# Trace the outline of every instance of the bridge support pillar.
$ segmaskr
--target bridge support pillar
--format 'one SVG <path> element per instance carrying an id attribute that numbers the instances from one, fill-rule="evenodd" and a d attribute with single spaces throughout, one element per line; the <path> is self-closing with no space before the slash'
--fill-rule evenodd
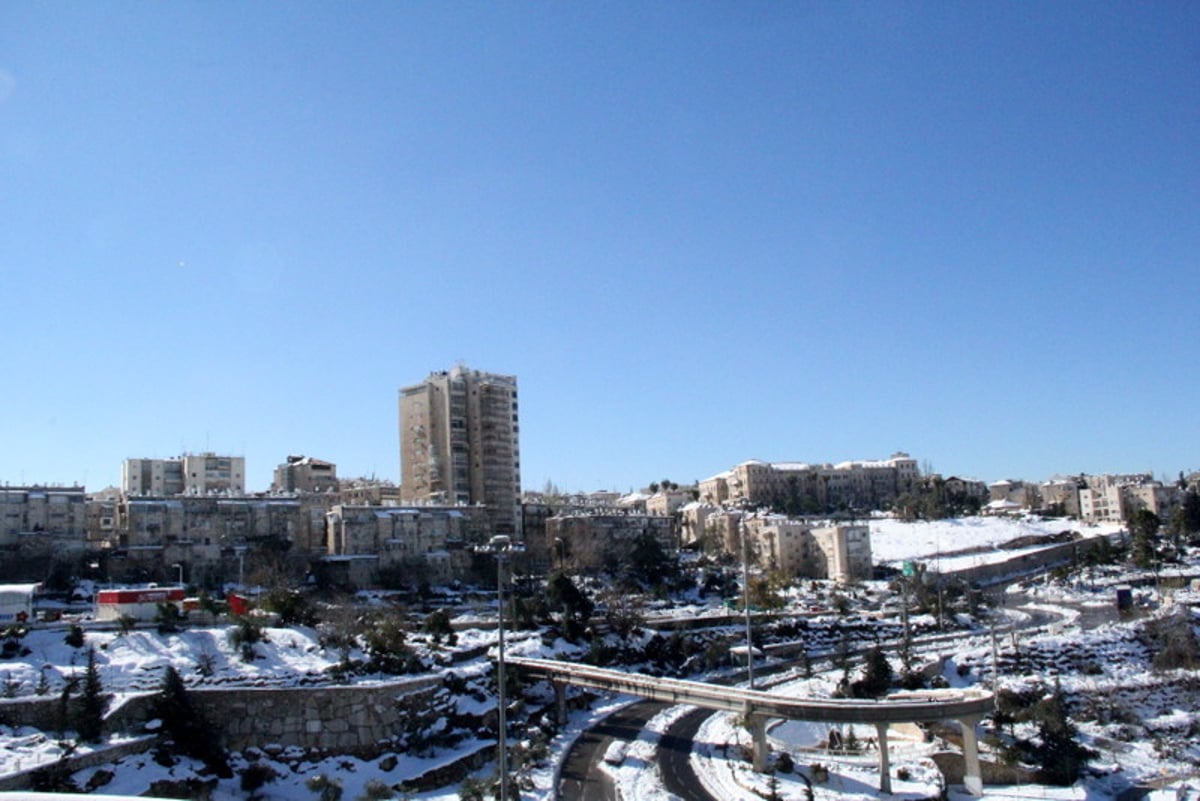
<path id="1" fill-rule="evenodd" d="M 887 734 L 889 724 L 882 722 L 875 723 L 877 734 L 877 744 L 879 756 L 880 782 L 880 793 L 888 795 L 892 794 L 890 771 L 890 765 Z"/>
<path id="2" fill-rule="evenodd" d="M 965 767 L 964 786 L 967 792 L 976 796 L 983 796 L 983 788 L 976 730 L 980 717 L 968 717 L 959 720 L 962 733 L 963 750 Z"/>
<path id="3" fill-rule="evenodd" d="M 747 721 L 752 739 L 752 754 L 754 771 L 763 772 L 767 769 L 767 760 L 769 756 L 769 749 L 766 738 L 766 717 L 757 714 L 747 713 Z"/>
<path id="4" fill-rule="evenodd" d="M 551 681 L 555 694 L 555 705 L 556 721 L 558 725 L 562 726 L 568 723 L 566 705 L 566 686 L 564 682 L 558 681 Z"/>

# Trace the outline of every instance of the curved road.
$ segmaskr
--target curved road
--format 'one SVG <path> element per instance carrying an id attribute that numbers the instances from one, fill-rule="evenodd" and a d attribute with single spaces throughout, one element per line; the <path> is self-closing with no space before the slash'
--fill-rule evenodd
<path id="1" fill-rule="evenodd" d="M 664 703 L 652 701 L 639 701 L 607 716 L 598 723 L 582 732 L 564 757 L 557 792 L 559 798 L 584 801 L 609 801 L 616 798 L 612 780 L 598 767 L 608 746 L 613 740 L 632 741 L 637 739 L 643 729 L 652 718 L 668 706 Z M 690 741 L 684 745 L 690 751 Z"/>
<path id="2" fill-rule="evenodd" d="M 707 792 L 690 765 L 690 757 L 695 736 L 703 723 L 715 710 L 699 708 L 686 714 L 671 724 L 660 740 L 658 755 L 658 761 L 664 784 L 667 790 L 685 801 L 720 801 Z"/>
<path id="3" fill-rule="evenodd" d="M 614 801 L 617 797 L 611 779 L 598 767 L 608 746 L 615 739 L 634 741 L 652 718 L 668 706 L 662 702 L 639 701 L 623 709 L 583 732 L 565 755 L 556 797 L 562 799 L 589 801 Z M 684 801 L 719 801 L 705 790 L 690 767 L 690 756 L 694 738 L 703 722 L 714 711 L 700 708 L 686 714 L 671 724 L 660 740 L 658 762 L 665 788 Z M 1030 611 L 1030 619 L 1016 628 L 1031 628 L 1046 624 L 1058 617 L 1038 608 Z M 744 672 L 717 683 L 734 683 L 745 680 Z M 1016 606 L 1009 598 L 1009 606 Z"/>

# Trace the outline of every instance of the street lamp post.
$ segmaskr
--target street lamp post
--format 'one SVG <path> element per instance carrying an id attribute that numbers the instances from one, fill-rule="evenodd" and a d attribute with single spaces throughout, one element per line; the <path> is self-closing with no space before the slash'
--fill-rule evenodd
<path id="1" fill-rule="evenodd" d="M 746 513 L 744 508 L 739 519 L 739 529 L 740 535 L 743 587 L 743 601 L 747 651 L 746 657 L 748 684 L 749 689 L 754 689 L 752 628 L 750 605 L 747 546 L 747 528 L 745 520 Z"/>
<path id="2" fill-rule="evenodd" d="M 184 586 L 184 569 L 183 564 L 177 562 L 172 565 L 172 567 L 176 568 L 178 572 L 178 583 L 180 586 Z"/>
<path id="3" fill-rule="evenodd" d="M 508 563 L 510 552 L 522 550 L 522 546 L 513 544 L 508 536 L 498 535 L 492 538 L 488 545 L 477 548 L 478 551 L 490 553 L 495 557 L 497 565 L 498 633 L 497 685 L 498 693 L 498 768 L 500 783 L 500 801 L 508 801 L 509 782 L 507 752 L 505 672 L 504 599 L 505 567 Z"/>

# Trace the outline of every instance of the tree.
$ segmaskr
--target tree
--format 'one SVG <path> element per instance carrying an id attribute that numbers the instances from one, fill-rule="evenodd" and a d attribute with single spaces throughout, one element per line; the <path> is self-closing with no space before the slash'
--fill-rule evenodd
<path id="1" fill-rule="evenodd" d="M 1153 563 L 1155 556 L 1155 546 L 1161 522 L 1158 516 L 1147 509 L 1139 508 L 1129 516 L 1128 523 L 1131 533 L 1133 546 L 1132 555 L 1134 562 L 1140 567 L 1148 567 Z"/>
<path id="2" fill-rule="evenodd" d="M 667 584 L 678 576 L 678 563 L 663 548 L 658 538 L 651 531 L 645 531 L 636 538 L 625 562 L 624 577 L 631 583 L 637 584 L 648 589 L 656 589 Z"/>
<path id="3" fill-rule="evenodd" d="M 1034 717 L 1038 725 L 1038 732 L 1042 745 L 1038 751 L 1040 780 L 1049 784 L 1068 786 L 1076 781 L 1088 761 L 1095 754 L 1077 742 L 1077 731 L 1067 714 L 1065 701 L 1060 687 L 1056 685 L 1054 692 L 1039 702 L 1034 709 Z"/>
<path id="4" fill-rule="evenodd" d="M 168 602 L 161 602 L 157 604 L 155 619 L 157 630 L 160 634 L 175 633 L 179 628 L 179 623 L 181 616 L 178 608 L 174 603 Z"/>
<path id="5" fill-rule="evenodd" d="M 752 608 L 774 611 L 784 608 L 786 601 L 783 594 L 789 583 L 787 577 L 779 571 L 773 571 L 765 576 L 752 576 L 749 580 L 749 601 Z"/>
<path id="6" fill-rule="evenodd" d="M 251 662 L 255 657 L 254 644 L 267 639 L 261 624 L 247 616 L 242 616 L 237 618 L 235 626 L 229 630 L 228 637 L 231 644 L 240 651 L 241 657 L 244 662 Z"/>
<path id="7" fill-rule="evenodd" d="M 85 642 L 85 634 L 83 628 L 77 624 L 72 624 L 69 629 L 67 634 L 64 638 L 64 642 L 73 648 L 81 648 Z"/>
<path id="8" fill-rule="evenodd" d="M 392 617 L 383 620 L 368 628 L 364 636 L 365 642 L 365 649 L 369 655 L 371 668 L 379 672 L 397 674 L 419 671 L 423 666 L 418 656 L 406 642 L 407 634 L 398 617 Z"/>
<path id="9" fill-rule="evenodd" d="M 602 595 L 605 611 L 603 616 L 611 631 L 616 634 L 624 641 L 635 631 L 643 626 L 645 622 L 642 603 L 639 597 L 631 594 L 612 590 Z"/>
<path id="10" fill-rule="evenodd" d="M 893 670 L 886 656 L 877 644 L 866 653 L 863 677 L 852 685 L 854 697 L 866 697 L 875 698 L 885 695 L 892 685 L 894 674 Z"/>
<path id="11" fill-rule="evenodd" d="M 102 736 L 104 714 L 108 707 L 109 699 L 104 693 L 100 677 L 94 648 L 88 647 L 87 662 L 75 725 L 80 738 L 84 742 L 94 743 L 99 742 Z"/>
<path id="12" fill-rule="evenodd" d="M 451 624 L 450 614 L 444 609 L 438 609 L 427 616 L 422 625 L 423 631 L 428 634 L 435 645 L 440 644 L 444 636 L 449 645 L 454 645 L 457 640 L 457 636 Z"/>
<path id="13" fill-rule="evenodd" d="M 573 640 L 581 636 L 594 608 L 593 604 L 565 573 L 556 570 L 547 581 L 546 594 L 547 603 L 553 609 L 561 609 L 563 634 L 566 639 Z"/>
<path id="14" fill-rule="evenodd" d="M 162 683 L 154 699 L 155 714 L 162 720 L 164 733 L 179 751 L 201 761 L 217 775 L 226 778 L 232 776 L 226 754 L 219 744 L 215 729 L 192 704 L 182 678 L 173 666 L 168 666 L 165 670 Z"/>
<path id="15" fill-rule="evenodd" d="M 1182 507 L 1184 528 L 1188 534 L 1194 534 L 1200 531 L 1200 492 L 1196 489 L 1191 489 L 1185 495 Z"/>
<path id="16" fill-rule="evenodd" d="M 261 604 L 264 609 L 278 614 L 280 626 L 300 625 L 305 626 L 315 626 L 319 622 L 316 611 L 306 595 L 298 591 L 281 587 L 277 587 L 267 592 L 261 599 Z"/>

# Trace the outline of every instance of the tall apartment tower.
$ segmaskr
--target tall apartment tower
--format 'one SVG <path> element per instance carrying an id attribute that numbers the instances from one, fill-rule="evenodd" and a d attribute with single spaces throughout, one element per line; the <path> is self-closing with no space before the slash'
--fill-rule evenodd
<path id="1" fill-rule="evenodd" d="M 451 370 L 431 373 L 424 382 L 399 390 L 401 481 L 401 499 L 406 502 L 484 504 L 488 509 L 493 534 L 517 535 L 519 527 L 520 473 L 517 377 L 493 374 L 458 366 Z"/>

